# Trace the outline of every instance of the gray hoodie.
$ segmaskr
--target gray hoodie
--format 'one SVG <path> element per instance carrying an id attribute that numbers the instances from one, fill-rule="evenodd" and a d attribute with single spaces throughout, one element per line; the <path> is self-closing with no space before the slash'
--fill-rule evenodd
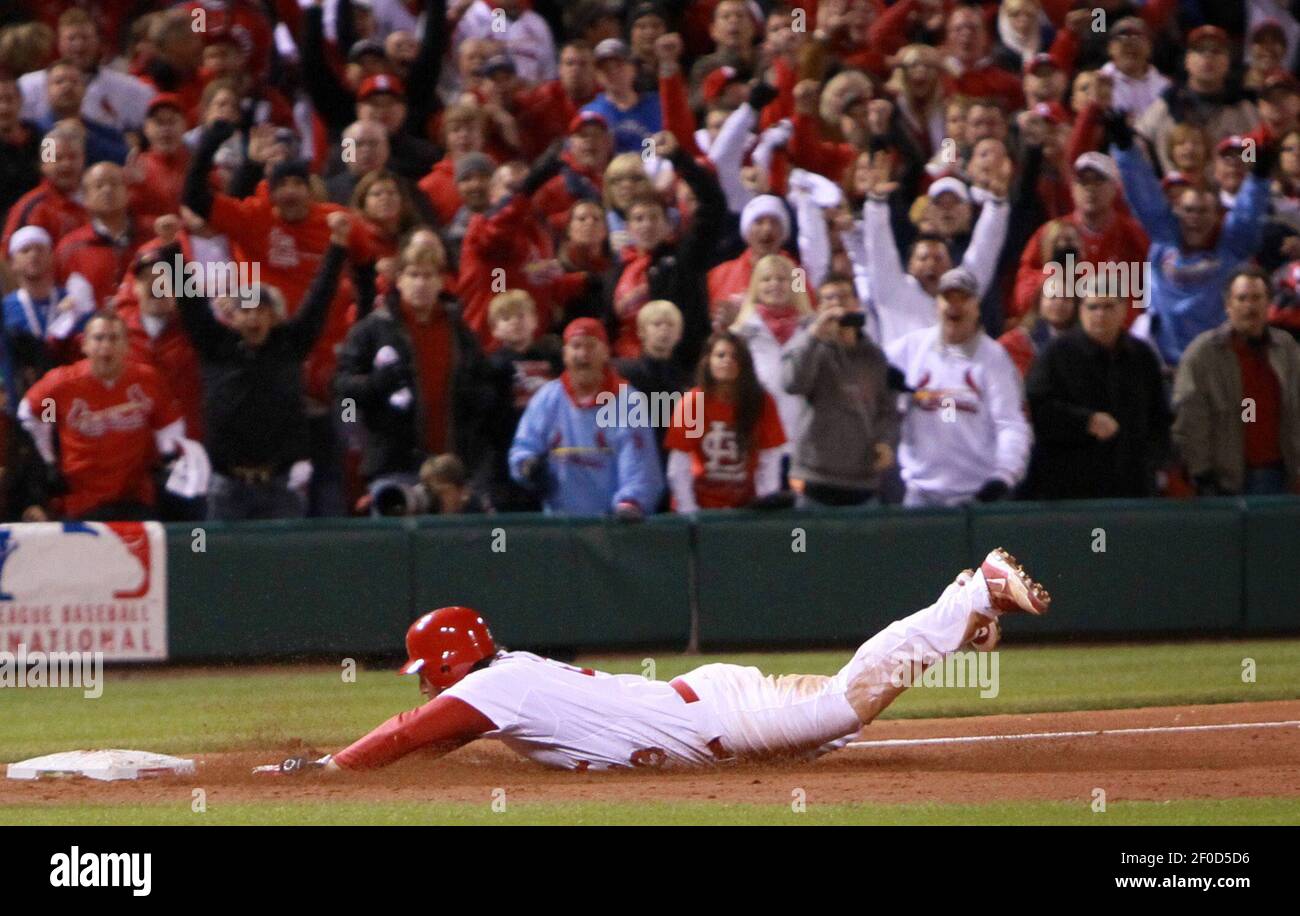
<path id="1" fill-rule="evenodd" d="M 873 471 L 876 444 L 885 443 L 896 449 L 900 424 L 896 396 L 887 386 L 887 360 L 881 349 L 864 336 L 853 346 L 823 341 L 809 334 L 810 321 L 787 343 L 783 356 L 782 379 L 787 392 L 804 396 L 811 408 L 803 414 L 802 428 L 792 437 L 796 444 L 790 476 L 814 483 L 856 489 L 877 489 L 879 476 Z"/>

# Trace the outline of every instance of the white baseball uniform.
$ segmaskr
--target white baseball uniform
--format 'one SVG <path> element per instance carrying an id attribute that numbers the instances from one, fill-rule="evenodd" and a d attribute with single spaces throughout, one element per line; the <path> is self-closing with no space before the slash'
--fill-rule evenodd
<path id="1" fill-rule="evenodd" d="M 981 572 L 967 583 L 950 585 L 933 605 L 893 623 L 864 643 L 837 675 L 764 675 L 757 668 L 726 664 L 706 664 L 669 683 L 631 675 L 612 675 L 567 665 L 524 652 L 503 652 L 488 666 L 470 674 L 440 695 L 467 703 L 497 726 L 481 737 L 498 739 L 520 754 L 548 766 L 578 770 L 663 765 L 699 766 L 724 760 L 786 755 L 814 757 L 845 745 L 903 689 L 895 683 L 896 671 L 919 662 L 932 663 L 964 645 L 972 613 L 995 618 Z"/>

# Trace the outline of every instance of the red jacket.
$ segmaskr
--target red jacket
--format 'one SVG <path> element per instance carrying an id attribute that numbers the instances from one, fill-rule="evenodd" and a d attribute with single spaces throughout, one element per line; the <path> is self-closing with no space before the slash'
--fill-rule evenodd
<path id="1" fill-rule="evenodd" d="M 418 187 L 428 198 L 441 225 L 449 225 L 463 203 L 455 184 L 454 175 L 455 164 L 451 155 L 447 155 L 435 164 L 431 171 L 418 182 Z"/>
<path id="2" fill-rule="evenodd" d="M 591 101 L 595 96 L 576 101 L 570 98 L 559 80 L 554 80 L 517 94 L 514 98 L 511 110 L 515 117 L 520 134 L 521 143 L 520 156 L 530 162 L 536 159 L 556 140 L 567 135 L 568 126 L 581 107 Z"/>
<path id="3" fill-rule="evenodd" d="M 53 244 L 57 246 L 63 237 L 87 223 L 89 218 L 83 207 L 71 197 L 63 193 L 45 178 L 38 185 L 19 199 L 9 211 L 0 242 L 0 258 L 7 260 L 10 237 L 17 229 L 30 225 L 42 227 L 49 233 Z"/>
<path id="4" fill-rule="evenodd" d="M 500 208 L 485 214 L 477 214 L 471 219 L 462 243 L 458 290 L 464 305 L 464 320 L 488 351 L 495 346 L 488 320 L 488 305 L 495 295 L 508 289 L 523 289 L 531 294 L 537 304 L 538 336 L 548 332 L 554 318 L 559 315 L 565 302 L 582 292 L 586 282 L 586 274 L 570 272 L 544 284 L 533 284 L 526 269 L 530 264 L 554 258 L 554 250 L 550 236 L 532 215 L 530 197 L 517 192 Z"/>
<path id="5" fill-rule="evenodd" d="M 177 317 L 173 316 L 164 327 L 157 337 L 149 338 L 137 303 L 119 309 L 118 314 L 126 324 L 130 350 L 129 359 L 151 366 L 160 375 L 167 380 L 169 388 L 179 403 L 185 420 L 187 437 L 202 441 L 204 433 L 202 413 L 202 383 L 199 358 Z"/>
<path id="6" fill-rule="evenodd" d="M 1078 214 L 1074 212 L 1062 218 L 1078 228 L 1083 248 L 1079 258 L 1096 263 L 1111 261 L 1145 261 L 1150 247 L 1149 238 L 1138 222 L 1130 216 L 1116 212 L 1109 225 L 1100 233 L 1093 233 L 1085 228 Z M 1016 319 L 1033 309 L 1044 283 L 1042 240 L 1051 223 L 1039 227 L 1023 250 L 1016 278 L 1014 292 L 1007 311 L 1008 317 Z M 1137 316 L 1137 309 L 1128 309 L 1128 323 Z"/>
<path id="7" fill-rule="evenodd" d="M 151 221 L 164 214 L 179 214 L 182 191 L 191 155 L 188 150 L 183 148 L 169 157 L 152 150 L 142 153 L 138 159 L 145 173 L 141 183 L 129 185 L 129 197 L 130 209 L 142 220 Z"/>
<path id="8" fill-rule="evenodd" d="M 133 222 L 125 242 L 120 243 L 100 233 L 94 224 L 88 223 L 64 237 L 55 250 L 55 270 L 60 285 L 64 285 L 72 273 L 79 273 L 90 283 L 98 306 L 103 307 L 115 293 L 137 250 L 151 235 Z"/>
<path id="9" fill-rule="evenodd" d="M 563 171 L 546 182 L 533 196 L 534 211 L 545 220 L 548 226 L 559 234 L 563 233 L 571 209 L 579 200 L 590 199 L 590 193 L 594 191 L 596 200 L 600 199 L 603 188 L 603 170 L 588 169 L 577 165 L 566 151 L 562 156 L 566 166 Z M 574 190 L 586 192 L 575 195 Z"/>

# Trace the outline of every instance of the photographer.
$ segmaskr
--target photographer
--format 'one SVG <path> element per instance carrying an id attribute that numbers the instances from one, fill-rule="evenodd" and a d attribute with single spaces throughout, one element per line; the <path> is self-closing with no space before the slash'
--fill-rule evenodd
<path id="1" fill-rule="evenodd" d="M 799 504 L 834 506 L 859 505 L 875 498 L 880 474 L 893 464 L 900 422 L 893 393 L 887 385 L 888 363 L 881 349 L 863 334 L 864 315 L 856 296 L 852 278 L 842 275 L 830 275 L 818 289 L 819 313 L 803 327 L 783 354 L 783 379 L 787 392 L 805 396 L 809 405 L 802 429 L 794 432 L 795 447 L 790 477 L 805 482 Z"/>

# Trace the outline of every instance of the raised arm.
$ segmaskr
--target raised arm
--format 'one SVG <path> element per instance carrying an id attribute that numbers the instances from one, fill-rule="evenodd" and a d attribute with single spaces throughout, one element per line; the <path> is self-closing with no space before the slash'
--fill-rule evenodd
<path id="1" fill-rule="evenodd" d="M 440 80 L 442 64 L 450 44 L 452 28 L 447 21 L 447 0 L 424 0 L 424 28 L 416 58 L 412 62 L 406 80 L 408 113 L 406 127 L 408 131 L 421 139 L 425 139 L 424 130 L 426 122 L 437 106 L 436 88 Z"/>
<path id="2" fill-rule="evenodd" d="M 311 285 L 298 309 L 285 325 L 295 348 L 305 357 L 314 346 L 324 326 L 333 300 L 337 291 L 340 273 L 347 255 L 347 243 L 351 222 L 347 215 L 340 210 L 329 214 L 327 218 L 331 234 L 330 242 Z"/>
<path id="3" fill-rule="evenodd" d="M 325 40 L 323 21 L 323 10 L 318 2 L 303 11 L 304 19 L 300 47 L 302 76 L 305 89 L 312 104 L 329 129 L 338 134 L 356 119 L 356 108 L 353 94 L 339 79 L 327 62 L 324 51 Z"/>
<path id="4" fill-rule="evenodd" d="M 1121 112 L 1111 111 L 1106 114 L 1107 135 L 1113 155 L 1118 165 L 1125 195 L 1152 241 L 1175 245 L 1179 243 L 1179 227 L 1151 165 L 1133 143 L 1133 135 Z"/>
<path id="5" fill-rule="evenodd" d="M 214 200 L 214 196 L 208 184 L 208 177 L 216 152 L 225 141 L 235 133 L 235 125 L 230 121 L 215 121 L 202 131 L 200 140 L 186 175 L 182 197 L 182 203 L 201 218 L 207 220 L 211 215 Z"/>

